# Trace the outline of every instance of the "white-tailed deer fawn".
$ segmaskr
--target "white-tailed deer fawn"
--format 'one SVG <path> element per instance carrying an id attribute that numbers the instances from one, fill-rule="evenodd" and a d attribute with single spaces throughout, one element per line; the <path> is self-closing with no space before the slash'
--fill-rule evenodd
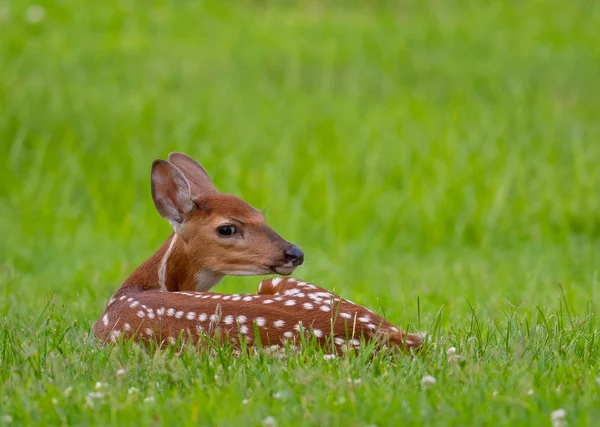
<path id="1" fill-rule="evenodd" d="M 263 279 L 256 294 L 222 294 L 206 292 L 227 275 L 262 275 L 276 273 L 289 276 L 305 257 L 301 250 L 285 240 L 269 227 L 260 212 L 239 198 L 219 193 L 204 168 L 191 158 L 181 153 L 171 153 L 168 161 L 157 160 L 153 163 L 151 177 L 152 196 L 158 212 L 171 223 L 174 232 L 154 255 L 134 271 L 111 299 L 102 316 L 93 326 L 94 333 L 102 341 L 116 341 L 120 337 L 154 341 L 161 345 L 186 340 L 196 344 L 204 338 L 216 338 L 238 345 L 243 341 L 249 345 L 277 346 L 285 342 L 299 345 L 308 333 L 321 345 L 329 345 L 339 351 L 358 348 L 362 339 L 406 349 L 420 347 L 422 336 L 404 333 L 375 313 L 312 284 L 289 278 Z"/>

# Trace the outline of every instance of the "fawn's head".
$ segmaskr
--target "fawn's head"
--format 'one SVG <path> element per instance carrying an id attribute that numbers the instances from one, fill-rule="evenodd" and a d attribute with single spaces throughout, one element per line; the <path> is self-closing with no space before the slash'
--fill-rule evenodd
<path id="1" fill-rule="evenodd" d="M 183 250 L 188 257 L 190 267 L 197 272 L 204 271 L 222 275 L 258 275 L 275 273 L 286 275 L 291 274 L 295 268 L 303 263 L 304 256 L 301 250 L 278 235 L 267 223 L 261 212 L 236 196 L 221 194 L 213 184 L 206 170 L 192 158 L 182 153 L 170 153 L 168 161 L 158 160 L 153 162 L 151 176 L 152 196 L 156 207 L 161 216 L 169 221 L 182 244 Z"/>

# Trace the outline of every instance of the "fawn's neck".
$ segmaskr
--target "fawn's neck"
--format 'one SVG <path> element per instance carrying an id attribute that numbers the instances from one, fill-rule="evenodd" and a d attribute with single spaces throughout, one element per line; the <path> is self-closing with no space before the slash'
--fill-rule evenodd
<path id="1" fill-rule="evenodd" d="M 121 288 L 139 288 L 143 290 L 160 290 L 173 292 L 184 291 L 207 291 L 214 286 L 222 279 L 223 275 L 218 273 L 202 269 L 194 271 L 189 267 L 192 265 L 180 239 L 176 233 L 172 233 L 169 237 L 161 246 L 158 251 L 147 260 L 130 275 Z"/>

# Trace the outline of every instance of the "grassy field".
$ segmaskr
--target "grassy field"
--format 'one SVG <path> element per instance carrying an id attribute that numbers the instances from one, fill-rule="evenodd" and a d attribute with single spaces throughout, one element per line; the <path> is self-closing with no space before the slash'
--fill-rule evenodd
<path id="1" fill-rule="evenodd" d="M 588 1 L 481 2 L 477 1 L 216 2 L 48 1 L 41 6 L 14 0 L 0 4 L 0 425 L 201 425 L 246 426 L 551 425 L 551 412 L 563 408 L 567 416 L 553 425 L 596 425 L 600 410 L 600 194 L 600 7 Z M 222 191 L 237 194 L 264 211 L 273 227 L 306 252 L 306 264 L 294 274 L 379 311 L 399 326 L 431 333 L 425 353 L 413 359 L 385 355 L 329 360 L 313 349 L 280 360 L 262 356 L 234 359 L 224 350 L 217 357 L 195 353 L 149 352 L 133 346 L 100 348 L 87 334 L 111 295 L 135 267 L 152 254 L 169 234 L 168 224 L 157 215 L 149 194 L 150 163 L 170 151 L 185 151 L 202 162 Z M 260 278 L 227 278 L 215 291 L 254 293 Z M 449 347 L 457 347 L 459 361 L 445 355 Z M 426 374 L 437 379 L 434 385 L 420 384 Z"/>

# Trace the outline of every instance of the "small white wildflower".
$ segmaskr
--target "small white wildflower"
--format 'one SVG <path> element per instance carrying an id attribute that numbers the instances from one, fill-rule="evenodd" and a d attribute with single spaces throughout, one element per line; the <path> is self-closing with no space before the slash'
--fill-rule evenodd
<path id="1" fill-rule="evenodd" d="M 331 360 L 336 358 L 337 356 L 334 354 L 326 354 L 322 357 L 324 357 L 324 360 Z"/>
<path id="2" fill-rule="evenodd" d="M 433 376 L 429 375 L 424 375 L 421 380 L 421 384 L 423 387 L 427 387 L 432 386 L 436 384 L 436 380 Z"/>
<path id="3" fill-rule="evenodd" d="M 135 387 L 130 387 L 128 390 L 128 395 L 138 394 L 139 393 L 139 389 Z"/>
<path id="4" fill-rule="evenodd" d="M 461 356 L 457 354 L 457 349 L 454 347 L 450 347 L 446 352 L 448 364 L 455 364 L 460 360 Z"/>
<path id="5" fill-rule="evenodd" d="M 566 424 L 566 411 L 561 408 L 556 410 L 552 411 L 551 415 L 551 419 L 553 427 L 564 427 Z"/>
<path id="6" fill-rule="evenodd" d="M 269 416 L 262 420 L 261 425 L 265 427 L 275 427 L 278 425 L 277 422 L 274 417 L 270 416 Z"/>
<path id="7" fill-rule="evenodd" d="M 125 376 L 126 374 L 126 370 L 122 368 L 121 368 L 117 370 L 115 375 L 117 376 L 115 377 L 121 378 Z"/>
<path id="8" fill-rule="evenodd" d="M 3 423 L 6 424 L 11 424 L 13 422 L 13 418 L 9 415 L 4 415 L 2 418 Z"/>
<path id="9" fill-rule="evenodd" d="M 100 399 L 104 397 L 104 394 L 105 393 L 97 391 L 99 392 L 92 392 L 88 393 L 88 398 L 93 399 Z"/>
<path id="10" fill-rule="evenodd" d="M 284 399 L 286 396 L 286 394 L 282 392 L 277 392 L 273 394 L 273 398 L 278 399 Z"/>
<path id="11" fill-rule="evenodd" d="M 95 385 L 95 389 L 98 390 L 99 390 L 105 387 L 106 385 L 100 382 L 96 382 Z"/>
<path id="12" fill-rule="evenodd" d="M 243 404 L 245 405 L 249 403 L 249 399 L 243 399 L 242 401 L 242 405 Z"/>
<path id="13" fill-rule="evenodd" d="M 527 395 L 530 396 L 532 396 L 534 394 L 534 390 L 532 389 L 531 389 L 527 391 Z"/>
<path id="14" fill-rule="evenodd" d="M 45 16 L 45 8 L 40 5 L 32 5 L 27 8 L 25 13 L 27 21 L 33 24 L 37 24 L 44 20 Z"/>
<path id="15" fill-rule="evenodd" d="M 66 398 L 67 397 L 71 394 L 74 389 L 72 386 L 67 387 L 63 392 L 63 394 Z"/>
<path id="16" fill-rule="evenodd" d="M 154 403 L 155 401 L 155 400 L 154 396 L 146 396 L 148 397 L 144 398 L 144 403 Z"/>

